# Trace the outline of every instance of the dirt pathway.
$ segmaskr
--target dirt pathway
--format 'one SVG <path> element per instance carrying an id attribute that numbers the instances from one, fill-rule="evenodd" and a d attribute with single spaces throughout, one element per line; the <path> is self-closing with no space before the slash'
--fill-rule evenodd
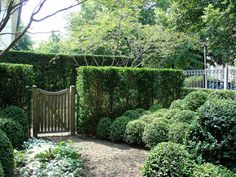
<path id="1" fill-rule="evenodd" d="M 140 173 L 140 168 L 148 152 L 148 151 L 131 147 L 127 145 L 123 144 L 117 144 L 105 141 L 94 139 L 87 139 L 76 137 L 53 137 L 49 139 L 56 141 L 63 140 L 71 140 L 78 143 L 74 145 L 82 148 L 82 156 L 85 160 L 86 172 L 86 177 L 137 177 L 141 176 Z"/>

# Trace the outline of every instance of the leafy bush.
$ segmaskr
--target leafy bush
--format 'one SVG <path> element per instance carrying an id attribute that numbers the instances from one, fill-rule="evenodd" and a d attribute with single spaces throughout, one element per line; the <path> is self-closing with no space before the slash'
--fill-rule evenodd
<path id="1" fill-rule="evenodd" d="M 220 99 L 227 99 L 236 100 L 236 93 L 232 91 L 220 90 L 215 90 L 217 91 L 213 91 L 212 94 L 211 92 L 208 98 L 209 100 Z"/>
<path id="2" fill-rule="evenodd" d="M 194 164 L 193 161 L 189 159 L 191 158 L 189 153 L 184 149 L 184 146 L 175 143 L 169 142 L 165 142 L 163 143 L 159 143 L 156 147 L 151 150 L 146 159 L 142 168 L 142 174 L 143 176 L 154 177 L 171 177 L 190 176 L 192 172 L 190 171 Z"/>
<path id="3" fill-rule="evenodd" d="M 236 101 L 228 100 L 215 100 L 213 101 L 208 101 L 203 105 L 199 109 L 200 117 L 191 125 L 186 137 L 186 145 L 192 152 L 196 152 L 198 156 L 202 156 L 206 161 L 215 163 L 220 162 L 220 164 L 225 165 L 230 167 L 235 166 L 236 162 L 236 146 L 235 142 L 236 138 Z"/>
<path id="4" fill-rule="evenodd" d="M 23 144 L 24 138 L 24 133 L 22 125 L 17 122 L 10 119 L 2 118 L 0 118 L 0 129 L 2 129 L 4 131 L 11 142 L 14 148 L 19 147 Z"/>
<path id="5" fill-rule="evenodd" d="M 131 119 L 136 119 L 140 117 L 141 115 L 138 111 L 134 110 L 129 110 L 125 112 L 122 116 L 125 116 L 130 118 Z"/>
<path id="6" fill-rule="evenodd" d="M 202 91 L 194 91 L 192 92 L 185 97 L 183 101 L 183 108 L 186 109 L 190 110 L 195 111 L 202 105 L 205 103 L 208 97 L 208 94 Z"/>
<path id="7" fill-rule="evenodd" d="M 164 118 L 168 110 L 166 109 L 161 109 L 153 113 L 146 114 L 140 117 L 139 119 L 142 120 L 148 124 L 152 123 L 153 121 L 160 118 Z"/>
<path id="8" fill-rule="evenodd" d="M 100 118 L 99 124 L 98 122 L 96 133 L 97 131 L 97 136 L 101 138 L 107 139 L 109 136 L 111 129 L 110 129 L 113 122 L 111 118 L 102 118 L 101 120 Z"/>
<path id="9" fill-rule="evenodd" d="M 163 119 L 158 119 L 154 121 L 150 124 L 146 126 L 144 130 L 142 139 L 144 143 L 145 143 L 147 147 L 152 148 L 158 144 L 159 143 L 163 142 L 168 141 L 168 133 L 169 125 L 168 120 L 161 118 Z"/>
<path id="10" fill-rule="evenodd" d="M 126 127 L 125 136 L 125 142 L 129 144 L 142 144 L 142 137 L 146 123 L 143 121 L 139 119 L 140 120 L 134 120 L 129 122 Z"/>
<path id="11" fill-rule="evenodd" d="M 24 135 L 23 140 L 26 140 L 28 136 L 29 132 L 29 120 L 26 113 L 25 114 L 24 110 L 16 106 L 10 106 L 6 108 L 1 111 L 0 112 L 0 117 L 5 118 L 11 119 L 19 123 L 23 126 Z"/>
<path id="12" fill-rule="evenodd" d="M 187 123 L 178 122 L 173 124 L 172 124 L 169 129 L 168 136 L 169 141 L 176 143 L 183 144 L 187 131 L 187 130 L 189 126 Z"/>
<path id="13" fill-rule="evenodd" d="M 171 119 L 178 113 L 182 111 L 179 109 L 171 109 L 169 110 L 168 110 L 164 116 L 166 119 Z"/>
<path id="14" fill-rule="evenodd" d="M 184 100 L 179 99 L 175 100 L 171 103 L 170 108 L 171 109 L 178 109 L 182 110 L 183 108 L 183 101 Z"/>
<path id="15" fill-rule="evenodd" d="M 123 139 L 124 139 L 125 132 L 126 128 L 126 125 L 132 120 L 128 117 L 122 116 L 123 117 L 119 117 L 112 123 L 111 128 L 110 134 L 109 138 L 113 141 L 119 141 Z"/>
<path id="16" fill-rule="evenodd" d="M 3 169 L 6 176 L 10 176 L 9 177 L 13 175 L 14 167 L 13 149 L 13 148 L 10 141 L 9 140 L 6 134 L 0 128 L 0 161 L 2 164 Z"/>
<path id="17" fill-rule="evenodd" d="M 0 96 L 0 108 L 7 107 L 5 106 L 15 105 L 26 108 L 28 110 L 30 110 L 31 96 L 31 92 L 30 88 L 34 83 L 34 76 L 33 67 L 30 65 L 16 64 L 12 64 L 0 63 L 0 89 L 1 87 Z"/>
<path id="18" fill-rule="evenodd" d="M 78 149 L 72 148 L 70 143 L 61 142 L 57 144 L 49 141 L 33 139 L 30 139 L 25 145 L 25 149 L 21 151 L 17 151 L 15 154 L 16 162 L 17 160 L 16 167 L 16 172 L 21 176 L 29 177 L 32 176 L 74 176 L 79 177 L 83 176 L 83 161 L 80 154 Z"/>
<path id="19" fill-rule="evenodd" d="M 156 104 L 152 105 L 149 109 L 151 112 L 155 112 L 163 108 L 164 107 L 160 104 Z"/>
<path id="20" fill-rule="evenodd" d="M 142 115 L 146 113 L 145 112 L 146 110 L 142 108 L 138 108 L 133 111 L 135 111 Z"/>
<path id="21" fill-rule="evenodd" d="M 185 110 L 178 112 L 172 117 L 171 122 L 180 122 L 191 123 L 195 118 L 196 120 L 197 116 L 196 112 L 195 112 L 188 110 Z"/>
<path id="22" fill-rule="evenodd" d="M 0 163 L 0 177 L 4 177 L 4 173 L 1 161 Z"/>
<path id="23" fill-rule="evenodd" d="M 195 169 L 194 167 L 193 170 L 193 175 L 191 176 L 196 177 L 235 177 L 236 175 L 236 174 L 232 174 L 234 173 L 232 172 L 226 168 L 221 166 L 217 166 L 209 163 L 207 163 L 200 165 L 196 165 Z"/>
<path id="24" fill-rule="evenodd" d="M 77 71 L 78 76 L 77 83 L 77 89 L 81 91 L 78 100 L 78 114 L 77 123 L 79 133 L 94 134 L 95 132 L 94 126 L 95 128 L 101 117 L 117 117 L 128 110 L 133 110 L 137 108 L 141 108 L 148 109 L 157 99 L 164 107 L 168 107 L 173 100 L 179 98 L 183 84 L 184 77 L 183 72 L 179 70 L 165 69 L 137 68 L 111 67 L 88 67 L 79 67 Z"/>

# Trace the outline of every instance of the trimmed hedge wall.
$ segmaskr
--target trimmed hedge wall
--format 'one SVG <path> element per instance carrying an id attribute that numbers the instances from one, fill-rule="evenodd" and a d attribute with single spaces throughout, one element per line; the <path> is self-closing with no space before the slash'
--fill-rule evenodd
<path id="1" fill-rule="evenodd" d="M 29 52 L 15 51 L 9 51 L 0 62 L 12 63 L 25 64 L 29 64 L 34 66 L 35 74 L 35 82 L 37 86 L 44 89 L 53 91 L 62 89 L 67 88 L 71 85 L 76 85 L 76 67 L 83 66 L 121 66 L 128 65 L 132 62 L 129 58 L 121 57 L 103 56 L 81 55 L 67 55 L 45 54 L 33 53 Z"/>
<path id="2" fill-rule="evenodd" d="M 31 89 L 30 89 L 34 83 L 34 74 L 32 65 L 12 64 L 0 63 L 0 108 L 1 108 L 12 105 L 16 105 L 23 108 L 27 109 L 30 108 L 31 96 Z"/>
<path id="3" fill-rule="evenodd" d="M 183 84 L 184 78 L 182 71 L 178 70 L 161 69 L 133 68 L 109 67 L 80 67 L 78 70 L 77 89 L 79 93 L 78 104 L 78 131 L 85 133 L 94 134 L 95 128 L 100 118 L 105 117 L 118 117 L 127 110 L 138 108 L 149 108 L 155 102 L 160 102 L 163 106 L 168 107 L 172 101 L 179 98 Z"/>

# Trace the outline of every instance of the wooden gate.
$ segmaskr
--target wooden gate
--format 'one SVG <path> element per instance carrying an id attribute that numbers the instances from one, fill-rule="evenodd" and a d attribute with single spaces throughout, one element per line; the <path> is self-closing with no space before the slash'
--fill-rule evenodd
<path id="1" fill-rule="evenodd" d="M 33 137 L 37 137 L 38 134 L 57 133 L 68 132 L 72 135 L 76 134 L 75 133 L 75 87 L 71 85 L 70 89 L 67 89 L 56 92 L 52 92 L 46 91 L 36 87 L 37 86 L 33 86 L 33 122 Z"/>

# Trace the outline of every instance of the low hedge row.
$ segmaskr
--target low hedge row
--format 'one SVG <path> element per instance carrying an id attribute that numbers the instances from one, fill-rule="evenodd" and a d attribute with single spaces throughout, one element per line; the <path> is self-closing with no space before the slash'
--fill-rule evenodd
<path id="1" fill-rule="evenodd" d="M 153 105 L 155 99 L 165 107 L 168 107 L 173 100 L 179 98 L 183 84 L 184 76 L 182 71 L 165 69 L 161 70 L 156 69 L 134 68 L 104 67 L 80 67 L 78 69 L 77 90 L 79 90 L 78 107 L 78 124 L 77 122 L 78 130 L 82 133 L 93 134 L 98 122 L 101 117 L 112 117 L 110 118 L 118 117 L 127 110 L 131 110 L 137 108 L 148 108 Z M 126 113 L 130 115 L 133 113 L 132 112 Z M 137 115 L 131 115 L 136 117 Z"/>
<path id="2" fill-rule="evenodd" d="M 16 105 L 22 107 L 22 108 L 30 110 L 31 96 L 31 89 L 30 89 L 34 83 L 34 74 L 32 65 L 12 64 L 0 63 L 0 93 L 0 108 L 6 107 L 12 105 Z"/>

